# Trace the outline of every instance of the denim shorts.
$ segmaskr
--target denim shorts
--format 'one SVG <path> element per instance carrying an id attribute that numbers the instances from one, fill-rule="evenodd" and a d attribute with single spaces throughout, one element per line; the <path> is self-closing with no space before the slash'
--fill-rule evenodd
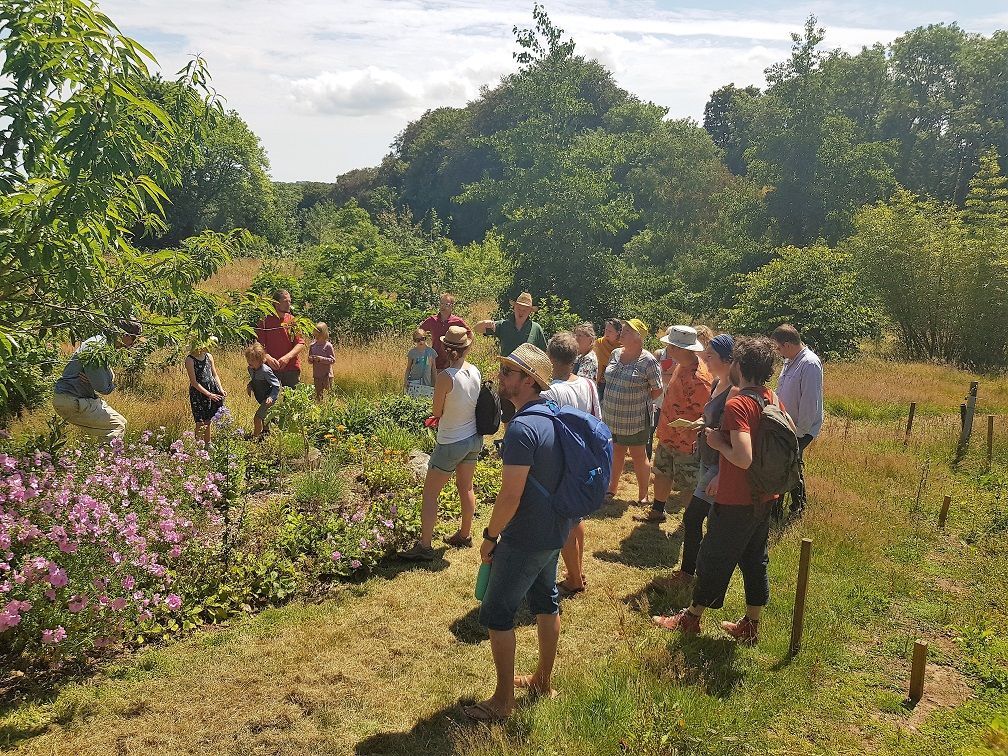
<path id="1" fill-rule="evenodd" d="M 492 631 L 512 631 L 523 598 L 527 598 L 529 610 L 534 615 L 555 615 L 559 613 L 559 596 L 556 579 L 559 549 L 528 551 L 519 549 L 505 541 L 498 544 L 493 553 L 489 581 L 479 613 L 480 623 Z"/>
<path id="2" fill-rule="evenodd" d="M 460 464 L 475 464 L 483 447 L 483 436 L 476 434 L 469 438 L 457 442 L 444 444 L 440 443 L 436 444 L 429 461 L 428 465 L 446 473 L 453 473 Z"/>

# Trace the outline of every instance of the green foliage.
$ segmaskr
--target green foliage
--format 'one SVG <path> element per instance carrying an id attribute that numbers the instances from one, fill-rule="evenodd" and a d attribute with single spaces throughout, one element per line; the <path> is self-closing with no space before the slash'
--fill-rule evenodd
<path id="1" fill-rule="evenodd" d="M 168 161 L 179 173 L 179 182 L 165 190 L 169 200 L 165 207 L 165 229 L 163 233 L 152 233 L 142 243 L 158 247 L 176 247 L 184 240 L 207 230 L 226 232 L 236 228 L 246 229 L 276 245 L 288 244 L 293 224 L 293 208 L 282 205 L 269 178 L 269 161 L 259 139 L 236 111 L 209 110 L 205 103 L 185 96 L 178 83 L 166 81 L 157 76 L 141 82 L 143 92 L 167 113 L 178 127 L 168 148 Z"/>
<path id="2" fill-rule="evenodd" d="M 771 262 L 745 277 L 737 306 L 730 312 L 728 328 L 739 333 L 766 335 L 779 325 L 787 322 L 796 326 L 806 341 L 822 354 L 834 357 L 843 357 L 853 355 L 862 341 L 879 333 L 879 313 L 865 297 L 852 258 L 845 252 L 820 245 L 804 248 L 786 247 L 779 250 Z"/>
<path id="3" fill-rule="evenodd" d="M 330 508 L 341 503 L 347 495 L 348 483 L 345 472 L 332 457 L 326 457 L 317 466 L 291 478 L 292 494 L 296 503 L 302 507 L 317 507 Z"/>
<path id="4" fill-rule="evenodd" d="M 0 401 L 18 381 L 7 374 L 13 361 L 38 352 L 35 343 L 50 337 L 74 340 L 106 329 L 115 318 L 134 313 L 160 330 L 188 334 L 190 323 L 178 313 L 201 312 L 232 313 L 231 304 L 194 289 L 196 283 L 213 273 L 242 244 L 241 235 L 203 234 L 173 249 L 148 252 L 136 246 L 135 229 L 163 232 L 166 189 L 181 182 L 175 151 L 180 125 L 142 90 L 153 57 L 137 43 L 124 35 L 88 0 L 13 0 L 0 7 L 0 79 L 14 83 L 0 92 L 0 301 Z M 203 62 L 197 58 L 181 71 L 173 89 L 182 109 L 202 110 L 211 128 L 221 111 L 211 93 Z M 238 320 L 228 320 L 228 328 L 239 328 Z"/>
<path id="5" fill-rule="evenodd" d="M 349 397 L 339 402 L 326 405 L 318 426 L 318 434 L 321 441 L 334 440 L 344 435 L 371 436 L 381 429 L 390 434 L 389 428 L 396 428 L 422 441 L 427 434 L 427 429 L 423 423 L 430 416 L 431 404 L 429 399 L 401 394 L 388 394 L 377 398 Z"/>
<path id="6" fill-rule="evenodd" d="M 534 318 L 541 326 L 548 339 L 552 335 L 561 331 L 570 331 L 584 320 L 576 313 L 571 311 L 570 302 L 551 293 L 539 298 L 538 308 Z"/>
<path id="7" fill-rule="evenodd" d="M 849 248 L 859 262 L 862 280 L 868 283 L 885 306 L 899 336 L 904 351 L 910 358 L 940 360 L 983 367 L 1004 364 L 1008 351 L 1008 253 L 1006 249 L 1008 213 L 997 217 L 1005 217 L 1005 227 L 988 221 L 978 225 L 968 222 L 954 206 L 919 198 L 901 188 L 891 201 L 863 209 L 855 218 L 857 234 L 848 241 Z M 981 183 L 973 182 L 979 196 Z"/>

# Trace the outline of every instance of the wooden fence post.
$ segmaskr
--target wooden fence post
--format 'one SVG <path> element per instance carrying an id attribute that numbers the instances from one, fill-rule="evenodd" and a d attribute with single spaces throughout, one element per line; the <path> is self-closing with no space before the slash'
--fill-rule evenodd
<path id="1" fill-rule="evenodd" d="M 938 521 L 938 525 L 939 529 L 944 529 L 946 524 L 948 514 L 951 502 L 951 497 L 947 495 L 944 498 L 939 514 Z"/>
<path id="2" fill-rule="evenodd" d="M 802 638 L 808 579 L 809 574 L 812 540 L 807 538 L 802 540 L 801 545 L 799 568 L 796 589 L 796 595 L 793 613 L 792 631 L 789 651 L 789 655 L 794 656 L 800 651 Z"/>
<path id="3" fill-rule="evenodd" d="M 990 472 L 992 465 L 993 450 L 994 428 L 994 415 L 987 415 L 987 451 L 986 468 L 987 472 Z"/>
<path id="4" fill-rule="evenodd" d="M 909 701 L 915 704 L 921 700 L 923 693 L 928 647 L 927 642 L 919 640 L 915 642 L 913 653 L 909 692 Z"/>
<path id="5" fill-rule="evenodd" d="M 916 402 L 911 402 L 909 411 L 904 440 L 904 448 L 907 447 L 910 438 L 916 410 Z"/>
<path id="6" fill-rule="evenodd" d="M 972 432 L 973 421 L 978 391 L 978 382 L 971 382 L 970 389 L 965 401 L 961 407 L 961 431 L 956 450 L 954 464 L 958 464 L 965 455 L 970 439 Z"/>

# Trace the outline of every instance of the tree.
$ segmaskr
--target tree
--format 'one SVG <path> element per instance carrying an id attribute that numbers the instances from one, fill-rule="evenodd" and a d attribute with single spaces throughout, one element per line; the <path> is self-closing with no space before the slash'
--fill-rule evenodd
<path id="1" fill-rule="evenodd" d="M 745 175 L 747 166 L 743 155 L 749 145 L 751 126 L 750 119 L 753 111 L 752 101 L 760 96 L 760 89 L 752 85 L 739 89 L 732 83 L 719 88 L 712 93 L 704 109 L 703 127 L 710 135 L 714 143 L 724 151 L 724 160 L 730 171 L 737 175 Z"/>
<path id="2" fill-rule="evenodd" d="M 820 70 L 824 57 L 818 48 L 825 34 L 810 15 L 803 35 L 792 34 L 793 47 L 790 59 L 767 69 L 768 88 L 754 115 L 751 143 L 745 154 L 752 180 L 769 188 L 767 204 L 779 238 L 785 242 L 806 245 L 822 237 L 835 242 L 851 232 L 850 217 L 864 204 L 889 196 L 895 184 L 891 167 L 892 146 L 881 142 L 865 141 L 854 122 L 831 104 L 829 91 Z"/>
<path id="3" fill-rule="evenodd" d="M 0 103 L 0 302 L 0 399 L 20 387 L 11 378 L 14 363 L 26 358 L 43 338 L 73 339 L 103 330 L 118 317 L 132 313 L 164 330 L 186 331 L 191 325 L 183 315 L 204 309 L 227 313 L 228 305 L 195 290 L 195 284 L 212 273 L 238 246 L 239 236 L 202 235 L 177 249 L 148 252 L 136 246 L 133 231 L 140 226 L 164 232 L 163 210 L 167 197 L 162 187 L 177 183 L 180 175 L 170 159 L 179 127 L 162 108 L 145 95 L 139 83 L 149 78 L 148 65 L 154 58 L 134 41 L 120 34 L 113 23 L 87 0 L 9 0 L 0 7 L 0 48 L 2 55 Z M 206 71 L 198 59 L 180 72 L 177 93 L 195 108 L 198 100 L 211 119 L 218 110 L 208 92 Z"/>
<path id="4" fill-rule="evenodd" d="M 861 341 L 879 334 L 879 313 L 864 296 L 853 259 L 849 253 L 819 244 L 807 248 L 782 247 L 768 264 L 745 276 L 737 304 L 729 313 L 727 327 L 736 332 L 764 336 L 783 323 L 795 324 L 806 341 L 822 354 L 834 357 L 849 357 L 857 353 Z"/>
<path id="5" fill-rule="evenodd" d="M 896 328 L 906 356 L 912 359 L 924 359 L 960 363 L 970 360 L 966 336 L 974 330 L 975 299 L 979 293 L 977 247 L 970 244 L 959 211 L 953 205 L 930 198 L 921 198 L 900 187 L 890 201 L 863 208 L 854 218 L 857 233 L 844 244 L 858 263 L 861 278 L 883 304 Z M 1007 335 L 1003 330 L 999 333 L 985 333 L 996 355 L 1002 349 Z"/>
<path id="6" fill-rule="evenodd" d="M 1008 177 L 1003 175 L 1000 168 L 998 150 L 992 147 L 981 155 L 979 169 L 969 183 L 969 191 L 964 202 L 965 208 L 962 219 L 976 231 L 986 228 L 994 228 L 1008 231 Z"/>
<path id="7" fill-rule="evenodd" d="M 169 202 L 165 206 L 166 233 L 144 237 L 143 242 L 156 247 L 176 247 L 182 240 L 207 230 L 226 232 L 236 228 L 245 229 L 280 246 L 291 241 L 290 232 L 294 217 L 282 210 L 269 175 L 269 162 L 259 139 L 235 110 L 214 113 L 209 119 L 206 103 L 185 96 L 177 82 L 165 81 L 156 75 L 144 81 L 143 88 L 148 97 L 165 111 L 178 126 L 169 145 L 169 160 L 178 172 L 178 181 L 165 188 Z"/>

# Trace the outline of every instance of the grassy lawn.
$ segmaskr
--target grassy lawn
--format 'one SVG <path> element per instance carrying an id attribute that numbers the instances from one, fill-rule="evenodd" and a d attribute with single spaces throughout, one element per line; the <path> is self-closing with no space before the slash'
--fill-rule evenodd
<path id="1" fill-rule="evenodd" d="M 688 641 L 651 626 L 649 616 L 683 607 L 689 595 L 657 592 L 651 582 L 677 564 L 681 545 L 678 516 L 660 527 L 632 522 L 632 506 L 619 499 L 587 522 L 587 593 L 564 602 L 556 699 L 523 702 L 506 726 L 470 726 L 458 713 L 458 703 L 487 696 L 494 682 L 489 646 L 472 594 L 478 550 L 449 551 L 429 569 L 389 559 L 362 584 L 337 584 L 323 600 L 279 607 L 105 663 L 97 673 L 24 698 L 5 701 L 0 709 L 0 746 L 25 754 L 457 754 L 471 756 L 506 754 L 1008 754 L 1008 444 L 1008 380 L 974 376 L 948 368 L 866 360 L 826 367 L 830 415 L 808 458 L 810 504 L 806 518 L 772 535 L 770 600 L 757 649 L 738 648 L 719 632 L 719 620 L 738 618 L 743 602 L 740 577 L 734 580 L 723 612 L 709 612 L 702 637 Z M 176 366 L 151 373 L 112 399 L 135 429 L 165 425 L 172 434 L 191 427 L 184 373 Z M 405 345 L 389 338 L 363 347 L 337 349 L 336 383 L 349 394 L 398 389 Z M 803 650 L 793 659 L 787 655 L 800 539 L 814 540 Z M 957 471 L 949 466 L 959 429 L 958 408 L 972 379 L 982 381 L 972 448 Z M 236 353 L 218 357 L 232 412 L 248 426 L 255 405 L 244 397 L 245 361 Z M 905 704 L 911 649 L 918 638 L 931 644 L 924 700 L 914 708 Z M 535 660 L 535 622 L 524 615 L 519 629 L 518 670 L 530 670 Z M 985 474 L 985 414 L 997 414 L 994 472 Z M 255 262 L 244 262 L 213 285 L 240 288 L 254 272 Z M 936 529 L 937 512 L 945 494 L 953 498 L 947 531 Z M 907 406 L 919 402 L 911 443 L 903 444 Z M 25 418 L 15 432 L 43 426 L 47 409 Z M 621 490 L 632 499 L 635 485 L 629 472 Z M 490 360 L 483 341 L 478 360 Z M 478 512 L 478 530 L 489 513 Z"/>

